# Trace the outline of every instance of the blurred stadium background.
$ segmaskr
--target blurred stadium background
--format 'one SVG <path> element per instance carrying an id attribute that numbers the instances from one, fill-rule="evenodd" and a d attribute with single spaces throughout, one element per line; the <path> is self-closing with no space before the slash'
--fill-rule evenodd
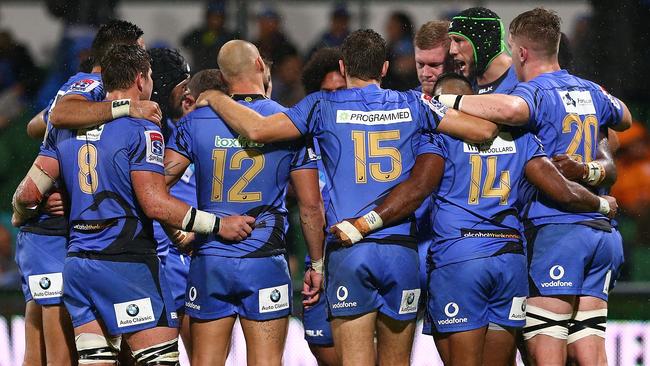
<path id="1" fill-rule="evenodd" d="M 19 289 L 20 279 L 13 259 L 16 230 L 10 227 L 11 195 L 36 155 L 40 142 L 28 139 L 24 129 L 30 118 L 44 107 L 61 84 L 78 69 L 80 61 L 86 58 L 97 26 L 110 18 L 122 18 L 138 24 L 144 31 L 147 47 L 176 47 L 189 59 L 194 71 L 216 66 L 216 53 L 221 44 L 233 37 L 253 40 L 273 61 L 274 98 L 289 107 L 304 95 L 300 81 L 301 68 L 313 49 L 323 44 L 336 45 L 349 30 L 370 27 L 382 33 L 390 45 L 392 65 L 402 65 L 385 80 L 386 87 L 405 89 L 417 86 L 411 36 L 415 29 L 428 20 L 449 18 L 462 9 L 473 6 L 484 6 L 498 12 L 506 26 L 520 12 L 539 6 L 556 10 L 563 19 L 563 31 L 568 37 L 571 54 L 569 67 L 578 75 L 596 81 L 629 104 L 637 124 L 620 136 L 621 147 L 617 154 L 618 181 L 612 190 L 622 208 L 619 221 L 626 252 L 625 270 L 610 298 L 610 324 L 608 328 L 608 351 L 611 365 L 650 365 L 650 305 L 650 136 L 647 130 L 650 120 L 650 0 L 567 0 L 526 1 L 518 0 L 470 1 L 389 1 L 374 0 L 324 1 L 285 0 L 269 2 L 240 0 L 221 1 L 122 0 L 0 0 L 0 366 L 18 365 L 22 362 L 24 301 Z M 287 364 L 314 364 L 302 339 L 300 322 L 292 322 Z M 304 250 L 299 231 L 292 230 L 290 246 L 295 284 L 300 285 Z M 431 355 L 432 341 L 419 339 L 414 350 L 423 356 L 413 358 L 416 364 L 436 364 Z M 301 306 L 295 306 L 295 316 L 300 318 Z"/>

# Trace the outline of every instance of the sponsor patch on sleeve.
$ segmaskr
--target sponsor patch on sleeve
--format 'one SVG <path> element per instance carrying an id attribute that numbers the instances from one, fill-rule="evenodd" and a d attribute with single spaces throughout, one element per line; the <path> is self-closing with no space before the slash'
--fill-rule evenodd
<path id="1" fill-rule="evenodd" d="M 83 79 L 76 82 L 69 87 L 66 93 L 66 94 L 70 92 L 81 92 L 86 93 L 91 91 L 100 85 L 100 82 L 96 80 L 90 79 Z"/>
<path id="2" fill-rule="evenodd" d="M 438 116 L 441 120 L 447 112 L 448 111 L 448 107 L 447 107 L 441 103 L 427 95 L 423 93 L 421 95 L 421 99 L 422 103 L 426 106 L 433 112 L 438 115 Z"/>
<path id="3" fill-rule="evenodd" d="M 146 143 L 146 162 L 161 165 L 159 166 L 164 166 L 164 139 L 161 133 L 157 131 L 145 131 Z"/>

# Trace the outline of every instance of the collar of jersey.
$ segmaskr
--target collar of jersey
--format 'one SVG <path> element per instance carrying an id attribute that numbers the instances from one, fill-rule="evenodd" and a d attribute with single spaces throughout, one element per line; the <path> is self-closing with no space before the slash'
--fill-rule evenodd
<path id="1" fill-rule="evenodd" d="M 231 95 L 231 98 L 237 101 L 253 102 L 254 101 L 258 100 L 267 99 L 265 95 L 259 94 L 235 94 Z"/>

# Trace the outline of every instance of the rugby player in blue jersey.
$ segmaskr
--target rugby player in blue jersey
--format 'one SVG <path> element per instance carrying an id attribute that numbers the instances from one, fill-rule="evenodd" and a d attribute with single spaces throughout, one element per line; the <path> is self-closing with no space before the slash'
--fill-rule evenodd
<path id="1" fill-rule="evenodd" d="M 341 364 L 335 352 L 330 323 L 328 321 L 327 301 L 325 296 L 320 296 L 316 304 L 303 306 L 303 324 L 305 331 L 305 338 L 319 365 L 332 366 Z M 336 48 L 322 48 L 314 53 L 303 69 L 302 80 L 306 95 L 319 91 L 334 91 L 346 88 L 346 82 L 339 69 L 339 61 L 342 57 L 341 51 Z M 326 183 L 325 171 L 319 159 L 319 182 L 323 199 L 326 208 L 328 203 L 328 194 L 331 184 Z M 304 280 L 304 292 L 309 291 L 313 286 L 311 278 L 313 270 L 309 256 L 305 257 L 306 269 Z M 320 149 L 316 146 L 317 154 L 320 154 Z"/>
<path id="2" fill-rule="evenodd" d="M 423 132 L 434 130 L 453 134 L 475 142 L 482 142 L 496 135 L 497 130 L 491 122 L 473 118 L 446 108 L 415 91 L 399 92 L 381 89 L 379 85 L 388 68 L 385 41 L 373 30 L 358 30 L 349 35 L 342 46 L 343 59 L 339 63 L 341 72 L 346 78 L 347 90 L 313 93 L 285 112 L 265 117 L 234 102 L 223 93 L 210 91 L 203 97 L 235 131 L 258 143 L 298 139 L 307 134 L 313 134 L 320 146 L 328 183 L 332 182 L 327 213 L 328 222 L 335 223 L 345 218 L 366 214 L 377 232 L 358 245 L 346 247 L 331 239 L 327 242 L 326 296 L 328 301 L 335 346 L 343 364 L 375 365 L 375 333 L 377 337 L 377 358 L 381 364 L 409 365 L 419 295 L 418 264 L 414 223 L 412 218 L 382 228 L 373 209 L 389 191 L 407 177 L 418 155 L 431 153 Z M 350 225 L 339 228 L 349 231 Z"/>
<path id="3" fill-rule="evenodd" d="M 532 192 L 525 217 L 531 258 L 530 263 L 531 292 L 524 335 L 530 355 L 536 364 L 564 364 L 567 356 L 567 343 L 570 356 L 578 363 L 591 365 L 607 363 L 604 343 L 608 294 L 618 276 L 623 257 L 621 237 L 613 224 L 602 215 L 570 214 L 558 208 L 542 194 Z M 602 183 L 607 173 L 602 164 L 595 160 L 598 134 L 609 128 L 619 131 L 630 128 L 632 117 L 626 105 L 592 82 L 578 78 L 559 68 L 557 55 L 560 33 L 560 19 L 554 12 L 538 8 L 518 15 L 510 25 L 509 42 L 513 51 L 513 61 L 520 83 L 510 95 L 466 96 L 444 95 L 439 99 L 469 113 L 510 125 L 526 126 L 540 138 L 549 155 L 566 154 L 586 165 L 585 180 L 592 185 Z"/>
<path id="4" fill-rule="evenodd" d="M 385 224 L 397 221 L 407 216 L 436 186 L 433 225 L 434 239 L 429 251 L 428 309 L 436 329 L 434 336 L 438 350 L 445 364 L 458 365 L 507 365 L 514 363 L 515 349 L 515 332 L 525 324 L 525 300 L 528 292 L 525 250 L 523 239 L 523 227 L 518 217 L 521 206 L 518 202 L 519 191 L 527 186 L 526 179 L 568 209 L 587 212 L 599 210 L 601 200 L 581 186 L 563 178 L 546 157 L 539 141 L 524 129 L 504 128 L 496 139 L 486 144 L 470 144 L 458 139 L 438 134 L 432 138 L 436 153 L 419 157 L 409 178 L 395 188 L 375 210 Z M 447 74 L 440 77 L 434 89 L 434 93 L 473 93 L 469 81 L 458 74 Z M 364 236 L 370 233 L 367 222 L 363 217 L 347 220 Z M 603 197 L 613 209 L 610 213 L 614 215 L 616 204 L 612 197 Z M 349 241 L 349 237 L 341 235 L 340 239 Z"/>
<path id="5" fill-rule="evenodd" d="M 17 251 L 16 259 L 22 274 L 26 301 L 26 331 L 26 363 L 40 363 L 37 358 L 44 359 L 55 364 L 67 364 L 70 358 L 74 359 L 74 339 L 70 320 L 64 309 L 61 297 L 62 283 L 61 277 L 67 242 L 67 220 L 65 216 L 61 187 L 55 191 L 45 193 L 48 200 L 42 205 L 45 213 L 36 218 L 30 220 L 23 225 L 17 239 Z M 71 114 L 61 115 L 62 120 L 69 118 L 73 120 L 79 116 L 91 120 L 95 119 L 96 108 L 105 108 L 107 103 L 101 103 L 105 107 L 84 107 L 104 100 L 105 94 L 101 81 L 99 60 L 113 44 L 142 44 L 142 30 L 135 25 L 125 21 L 114 20 L 100 27 L 91 47 L 92 57 L 96 61 L 89 72 L 80 72 L 73 76 L 62 86 L 44 111 L 35 116 L 28 125 L 27 132 L 32 138 L 43 140 L 51 112 L 61 99 L 75 99 L 81 101 L 82 108 Z M 138 106 L 143 106 L 153 103 L 149 101 L 134 101 L 133 113 L 139 110 Z M 41 354 L 40 349 L 44 349 L 46 354 Z M 149 114 L 148 118 L 157 120 Z"/>
<path id="6" fill-rule="evenodd" d="M 177 365 L 178 357 L 175 325 L 176 321 L 165 277 L 161 273 L 150 217 L 182 230 L 217 234 L 231 240 L 243 240 L 252 230 L 253 218 L 239 216 L 218 218 L 172 198 L 166 191 L 163 174 L 164 139 L 157 125 L 142 119 L 121 118 L 91 129 L 69 130 L 52 129 L 32 168 L 34 172 L 23 180 L 16 193 L 14 203 L 14 219 L 18 222 L 26 220 L 37 213 L 35 209 L 57 179 L 61 178 L 70 197 L 70 221 L 69 246 L 63 274 L 64 301 L 72 319 L 80 364 L 110 365 L 115 364 L 120 342 L 120 335 L 124 334 L 137 362 L 143 365 Z M 148 54 L 137 45 L 116 45 L 101 60 L 103 83 L 110 101 L 149 99 L 153 85 Z"/>
<path id="7" fill-rule="evenodd" d="M 180 120 L 168 147 L 165 158 L 169 184 L 173 184 L 191 162 L 195 164 L 199 208 L 218 215 L 245 214 L 256 217 L 255 229 L 249 237 L 237 244 L 214 236 L 198 236 L 194 245 L 185 302 L 185 312 L 189 316 L 192 339 L 192 365 L 223 365 L 226 359 L 233 326 L 238 316 L 246 339 L 248 364 L 281 365 L 292 299 L 291 280 L 286 259 L 286 233 L 288 222 L 285 195 L 290 179 L 297 199 L 302 226 L 312 263 L 310 279 L 313 288 L 306 291 L 310 304 L 317 301 L 322 282 L 323 248 L 325 220 L 318 182 L 316 155 L 309 146 L 311 138 L 302 143 L 257 143 L 239 135 L 227 126 L 211 108 L 205 107 L 197 109 Z M 223 45 L 218 56 L 218 64 L 234 104 L 248 106 L 265 115 L 281 112 L 286 109 L 264 95 L 265 65 L 255 45 L 241 40 L 233 40 Z"/>
<path id="8" fill-rule="evenodd" d="M 161 128 L 166 144 L 177 121 L 184 115 L 183 102 L 187 93 L 190 79 L 190 68 L 182 55 L 176 49 L 162 48 L 154 48 L 147 51 L 151 58 L 152 77 L 153 81 L 152 99 L 160 106 L 162 113 L 162 123 Z M 157 251 L 165 274 L 167 278 L 174 303 L 174 310 L 177 314 L 181 326 L 180 331 L 187 354 L 191 356 L 191 341 L 189 335 L 189 321 L 184 316 L 184 301 L 190 257 L 186 254 L 180 252 L 167 235 L 161 223 L 154 221 L 154 236 L 158 244 Z M 182 178 L 170 191 L 170 195 L 196 208 L 196 185 L 193 173 L 193 166 L 189 166 L 185 171 Z"/>
<path id="9" fill-rule="evenodd" d="M 457 71 L 472 81 L 475 94 L 503 93 L 514 87 L 518 82 L 505 41 L 505 29 L 499 16 L 491 10 L 481 7 L 474 7 L 464 10 L 452 18 L 449 28 L 449 36 L 451 40 L 450 49 L 450 54 L 453 58 Z"/>

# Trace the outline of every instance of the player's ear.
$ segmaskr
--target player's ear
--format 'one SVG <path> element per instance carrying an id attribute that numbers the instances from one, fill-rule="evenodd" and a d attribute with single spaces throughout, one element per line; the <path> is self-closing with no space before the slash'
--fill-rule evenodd
<path id="1" fill-rule="evenodd" d="M 186 114 L 194 110 L 195 108 L 196 101 L 194 97 L 190 94 L 186 94 L 183 98 L 182 103 L 183 114 Z"/>
<path id="2" fill-rule="evenodd" d="M 345 66 L 343 60 L 339 60 L 339 69 L 341 74 L 345 79 L 346 77 L 346 73 Z"/>
<path id="3" fill-rule="evenodd" d="M 264 73 L 265 69 L 265 65 L 263 59 L 260 57 L 262 56 L 258 56 L 255 61 L 256 67 L 256 69 L 260 72 Z"/>
<path id="4" fill-rule="evenodd" d="M 389 65 L 389 61 L 385 61 L 382 67 L 381 76 L 382 78 L 386 76 L 388 71 Z"/>
<path id="5" fill-rule="evenodd" d="M 142 92 L 144 88 L 145 78 L 143 73 L 142 72 L 138 72 L 136 75 L 135 83 L 137 87 L 139 92 Z"/>
<path id="6" fill-rule="evenodd" d="M 528 56 L 528 49 L 524 47 L 520 46 L 518 46 L 517 52 L 517 56 L 519 59 L 520 63 L 524 63 L 527 60 Z"/>

